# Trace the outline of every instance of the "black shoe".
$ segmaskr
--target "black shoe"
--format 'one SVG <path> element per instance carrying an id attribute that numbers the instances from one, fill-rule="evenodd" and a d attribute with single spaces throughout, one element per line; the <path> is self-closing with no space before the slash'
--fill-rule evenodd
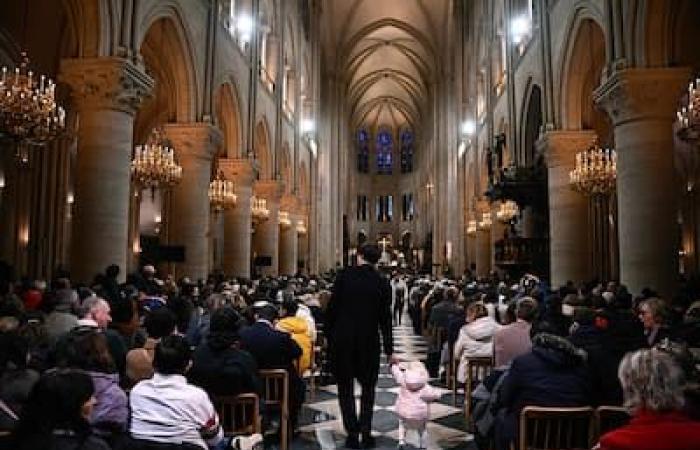
<path id="1" fill-rule="evenodd" d="M 362 448 L 367 449 L 375 448 L 376 446 L 376 441 L 374 437 L 369 434 L 363 434 L 362 437 Z"/>
<path id="2" fill-rule="evenodd" d="M 346 439 L 345 443 L 345 447 L 349 449 L 358 449 L 362 448 L 360 446 L 359 439 L 357 434 L 350 434 Z"/>

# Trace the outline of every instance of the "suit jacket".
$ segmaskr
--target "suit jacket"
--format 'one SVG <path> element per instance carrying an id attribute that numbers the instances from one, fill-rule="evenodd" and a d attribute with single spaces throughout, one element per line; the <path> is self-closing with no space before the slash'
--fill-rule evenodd
<path id="1" fill-rule="evenodd" d="M 364 265 L 357 267 L 348 267 L 338 274 L 334 284 L 332 296 L 329 302 L 326 315 L 326 327 L 333 373 L 338 378 L 356 378 L 369 381 L 376 379 L 379 368 L 379 360 L 381 347 L 379 334 L 381 330 L 384 351 L 387 356 L 393 354 L 393 342 L 390 306 L 392 293 L 389 281 L 370 265 Z"/>
<path id="2" fill-rule="evenodd" d="M 292 374 L 296 373 L 293 364 L 302 354 L 302 350 L 289 334 L 275 329 L 267 323 L 258 321 L 240 331 L 241 347 L 252 355 L 257 363 L 259 369 L 287 369 Z"/>

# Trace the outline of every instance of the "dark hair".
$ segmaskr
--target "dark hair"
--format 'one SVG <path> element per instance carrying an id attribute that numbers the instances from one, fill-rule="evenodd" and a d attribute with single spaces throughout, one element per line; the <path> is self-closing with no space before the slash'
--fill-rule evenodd
<path id="1" fill-rule="evenodd" d="M 149 337 L 159 339 L 170 335 L 174 332 L 176 324 L 176 318 L 173 312 L 166 307 L 164 308 L 159 308 L 149 312 L 144 319 L 144 326 Z"/>
<path id="2" fill-rule="evenodd" d="M 60 339 L 56 346 L 56 361 L 59 366 L 98 372 L 109 373 L 114 373 L 116 369 L 105 335 L 95 328 L 91 327 L 77 327 L 70 331 L 67 335 Z"/>
<path id="3" fill-rule="evenodd" d="M 214 311 L 211 315 L 209 329 L 209 333 L 207 337 L 207 345 L 214 350 L 223 350 L 230 347 L 239 340 L 238 332 L 240 328 L 240 316 L 231 306 L 225 306 Z"/>
<path id="4" fill-rule="evenodd" d="M 168 375 L 184 375 L 191 360 L 191 350 L 189 345 L 184 337 L 176 335 L 172 335 L 163 338 L 156 346 L 153 363 L 154 368 L 157 373 Z"/>
<path id="5" fill-rule="evenodd" d="M 38 443 L 47 438 L 53 430 L 59 429 L 69 430 L 83 436 L 89 434 L 90 426 L 82 416 L 82 406 L 94 395 L 94 387 L 91 377 L 83 371 L 67 369 L 49 370 L 41 376 L 31 391 L 27 402 L 22 411 L 20 422 L 14 434 L 18 444 L 24 444 L 25 449 L 30 447 L 24 443 L 28 441 Z M 51 447 L 44 441 L 41 446 L 46 448 Z"/>
<path id="6" fill-rule="evenodd" d="M 107 267 L 105 271 L 106 276 L 110 278 L 115 278 L 119 275 L 120 271 L 120 267 L 116 264 L 112 264 L 108 266 Z"/>
<path id="7" fill-rule="evenodd" d="M 266 305 L 259 308 L 256 312 L 258 318 L 270 321 L 271 322 L 278 318 L 278 311 L 274 306 L 270 305 Z"/>
<path id="8" fill-rule="evenodd" d="M 363 258 L 365 260 L 371 264 L 376 264 L 379 260 L 381 256 L 381 253 L 378 246 L 375 244 L 365 244 L 359 249 L 359 253 Z"/>
<path id="9" fill-rule="evenodd" d="M 8 364 L 11 363 L 18 368 L 25 368 L 27 365 L 27 356 L 30 350 L 28 337 L 23 336 L 16 330 L 0 333 L 0 374 L 6 369 Z"/>
<path id="10" fill-rule="evenodd" d="M 537 301 L 530 297 L 524 297 L 517 301 L 516 310 L 516 315 L 518 319 L 524 320 L 531 323 L 535 319 L 537 315 L 537 311 L 538 307 Z"/>
<path id="11" fill-rule="evenodd" d="M 134 318 L 134 314 L 136 314 L 138 310 L 135 300 L 129 299 L 121 299 L 109 302 L 110 306 L 110 313 L 113 323 L 118 324 L 130 323 Z"/>
<path id="12" fill-rule="evenodd" d="M 282 308 L 284 309 L 286 317 L 294 316 L 296 315 L 298 308 L 298 303 L 292 298 L 285 298 L 285 299 L 282 303 Z"/>

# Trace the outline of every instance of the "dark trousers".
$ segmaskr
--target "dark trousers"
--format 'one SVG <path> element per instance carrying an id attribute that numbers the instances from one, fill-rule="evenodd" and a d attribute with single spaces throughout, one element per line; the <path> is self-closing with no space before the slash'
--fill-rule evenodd
<path id="1" fill-rule="evenodd" d="M 404 304 L 404 300 L 402 300 L 396 299 L 394 303 L 393 309 L 394 323 L 396 325 L 401 325 L 402 316 L 403 314 Z"/>
<path id="2" fill-rule="evenodd" d="M 348 435 L 356 435 L 360 433 L 366 434 L 370 434 L 371 428 L 375 395 L 375 390 L 377 382 L 377 375 L 366 380 L 358 380 L 361 387 L 361 397 L 359 422 L 356 410 L 356 404 L 354 394 L 354 385 L 353 378 L 338 378 L 337 380 L 339 401 L 344 427 Z"/>

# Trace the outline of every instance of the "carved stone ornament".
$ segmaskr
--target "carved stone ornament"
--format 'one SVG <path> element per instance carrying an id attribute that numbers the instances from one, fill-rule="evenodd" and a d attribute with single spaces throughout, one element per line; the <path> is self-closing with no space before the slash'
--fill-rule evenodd
<path id="1" fill-rule="evenodd" d="M 284 183 L 280 181 L 274 180 L 268 180 L 266 181 L 256 181 L 254 184 L 254 192 L 257 197 L 264 198 L 269 202 L 273 202 L 278 203 L 284 192 Z"/>
<path id="2" fill-rule="evenodd" d="M 223 171 L 226 178 L 234 181 L 236 187 L 245 186 L 251 189 L 255 176 L 255 170 L 250 160 L 246 158 L 223 158 L 218 161 L 219 168 Z"/>
<path id="3" fill-rule="evenodd" d="M 154 86 L 154 80 L 132 62 L 122 58 L 113 57 L 107 58 L 62 59 L 59 77 L 60 81 L 70 85 L 72 92 L 72 98 L 79 110 L 111 109 L 133 114 L 138 110 L 144 99 L 150 96 Z"/>
<path id="4" fill-rule="evenodd" d="M 558 167 L 571 168 L 575 167 L 576 153 L 585 150 L 594 142 L 596 135 L 594 131 L 589 130 L 567 131 L 550 131 L 545 133 L 536 143 L 537 149 L 545 155 L 545 160 L 548 168 L 554 168 Z"/>
<path id="5" fill-rule="evenodd" d="M 644 120 L 673 120 L 683 89 L 687 84 L 690 71 L 686 68 L 652 68 L 650 69 L 625 69 L 614 72 L 593 94 L 595 103 L 606 111 L 612 120 L 615 126 L 633 121 Z"/>
<path id="6" fill-rule="evenodd" d="M 207 123 L 184 123 L 180 124 L 166 124 L 164 127 L 166 137 L 171 143 L 176 153 L 180 157 L 199 157 L 207 160 L 211 160 L 218 149 L 222 145 L 223 139 L 221 132 L 215 127 Z"/>

